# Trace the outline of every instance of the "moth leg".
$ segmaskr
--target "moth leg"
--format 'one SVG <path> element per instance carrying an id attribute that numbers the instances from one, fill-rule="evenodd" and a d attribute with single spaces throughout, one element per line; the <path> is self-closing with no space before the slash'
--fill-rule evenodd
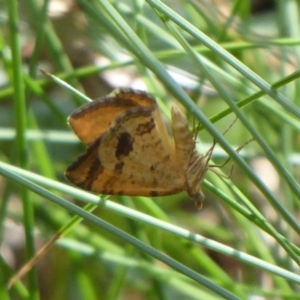
<path id="1" fill-rule="evenodd" d="M 213 169 L 214 168 L 221 168 L 223 167 L 230 161 L 231 157 L 228 157 L 222 164 L 214 165 L 210 165 L 208 166 L 210 170 L 211 171 L 218 175 L 227 179 L 229 179 L 232 173 L 234 168 L 234 164 L 231 166 L 229 174 L 227 175 L 222 174 Z M 254 138 L 251 138 L 242 145 L 235 150 L 238 153 L 248 144 L 253 141 L 254 141 Z"/>

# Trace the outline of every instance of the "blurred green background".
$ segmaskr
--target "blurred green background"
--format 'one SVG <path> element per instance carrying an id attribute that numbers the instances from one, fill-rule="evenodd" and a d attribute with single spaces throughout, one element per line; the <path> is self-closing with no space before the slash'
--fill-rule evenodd
<path id="1" fill-rule="evenodd" d="M 0 67 L 0 231 L 1 242 L 0 299 L 252 299 L 299 299 L 300 270 L 299 227 L 299 167 L 300 91 L 299 78 L 300 40 L 299 1 L 204 1 L 133 1 L 60 1 L 13 0 L 1 2 Z M 83 97 L 64 85 L 58 78 L 91 99 L 106 95 L 116 88 L 122 87 L 146 90 L 155 96 L 169 129 L 170 107 L 178 104 L 189 120 L 191 129 L 199 127 L 197 148 L 204 155 L 215 139 L 218 143 L 213 154 L 213 164 L 221 164 L 230 156 L 232 160 L 217 172 L 227 175 L 235 164 L 229 180 L 208 171 L 202 188 L 206 197 L 203 209 L 198 211 L 185 192 L 176 195 L 155 198 L 116 196 L 100 196 L 84 193 L 67 182 L 64 176 L 65 169 L 86 148 L 73 133 L 67 123 L 67 117 L 76 108 L 85 103 Z M 55 237 L 59 238 L 21 279 L 8 290 L 7 284 L 36 252 Z M 256 138 L 238 154 L 234 150 L 252 137 Z M 238 115 L 238 120 L 223 137 L 223 133 Z M 46 77 L 40 70 L 54 74 L 55 78 Z"/>

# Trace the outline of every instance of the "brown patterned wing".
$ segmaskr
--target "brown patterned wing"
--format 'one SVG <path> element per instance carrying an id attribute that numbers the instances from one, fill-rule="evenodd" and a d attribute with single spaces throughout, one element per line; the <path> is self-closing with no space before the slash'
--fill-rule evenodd
<path id="1" fill-rule="evenodd" d="M 67 170 L 66 176 L 70 181 L 84 189 L 104 194 L 116 194 L 146 196 L 156 196 L 174 194 L 185 190 L 185 177 L 181 170 L 176 163 L 174 150 L 174 146 L 170 141 L 165 128 L 161 121 L 159 110 L 155 107 L 134 107 L 117 116 L 115 120 L 99 139 L 89 146 L 87 152 L 79 157 Z"/>

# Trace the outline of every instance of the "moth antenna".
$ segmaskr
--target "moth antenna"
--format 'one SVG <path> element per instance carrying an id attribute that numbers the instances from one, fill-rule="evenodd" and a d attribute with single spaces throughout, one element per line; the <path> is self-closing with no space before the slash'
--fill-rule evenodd
<path id="1" fill-rule="evenodd" d="M 232 127 L 236 122 L 238 119 L 238 117 L 235 117 L 235 118 L 225 131 L 221 134 L 224 135 L 232 128 Z"/>

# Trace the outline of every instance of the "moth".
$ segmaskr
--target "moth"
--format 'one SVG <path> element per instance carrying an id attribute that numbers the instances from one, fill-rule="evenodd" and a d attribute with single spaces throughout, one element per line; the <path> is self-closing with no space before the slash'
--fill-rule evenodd
<path id="1" fill-rule="evenodd" d="M 211 152 L 205 155 L 199 154 L 195 148 L 195 134 L 190 131 L 187 119 L 177 106 L 173 106 L 171 112 L 171 126 L 173 138 L 168 135 L 166 127 L 163 121 L 155 98 L 146 92 L 132 89 L 119 89 L 104 97 L 84 105 L 75 110 L 68 118 L 69 123 L 73 131 L 87 146 L 85 153 L 81 154 L 67 169 L 65 175 L 70 182 L 83 189 L 97 193 L 111 195 L 146 196 L 154 197 L 174 194 L 185 191 L 200 209 L 205 196 L 201 190 L 201 184 L 208 169 Z"/>

